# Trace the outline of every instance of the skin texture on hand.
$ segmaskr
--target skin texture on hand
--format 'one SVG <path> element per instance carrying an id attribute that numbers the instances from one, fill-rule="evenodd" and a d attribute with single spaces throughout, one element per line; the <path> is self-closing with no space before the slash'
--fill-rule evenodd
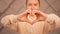
<path id="1" fill-rule="evenodd" d="M 26 10 L 26 11 L 18 15 L 17 18 L 19 20 L 27 21 L 26 20 L 28 19 L 26 18 L 29 10 Z M 24 19 L 25 20 L 23 20 L 23 19 Z"/>
<path id="2" fill-rule="evenodd" d="M 34 10 L 36 15 L 37 15 L 37 17 L 36 21 L 38 21 L 42 20 L 42 21 L 46 19 L 47 18 L 47 14 L 44 13 L 38 10 Z"/>
<path id="3" fill-rule="evenodd" d="M 38 10 L 34 10 L 32 11 L 28 9 L 27 11 L 26 9 L 26 11 L 22 13 L 17 16 L 17 19 L 20 20 L 33 24 L 34 23 L 41 20 L 45 20 L 47 18 L 47 14 L 44 13 Z"/>

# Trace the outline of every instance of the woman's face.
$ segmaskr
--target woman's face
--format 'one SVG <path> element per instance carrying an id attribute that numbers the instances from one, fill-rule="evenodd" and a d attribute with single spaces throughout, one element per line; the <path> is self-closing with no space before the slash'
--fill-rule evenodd
<path id="1" fill-rule="evenodd" d="M 40 7 L 39 2 L 38 0 L 28 0 L 27 3 L 27 9 L 29 9 L 33 10 L 38 9 L 39 11 L 39 5 Z"/>

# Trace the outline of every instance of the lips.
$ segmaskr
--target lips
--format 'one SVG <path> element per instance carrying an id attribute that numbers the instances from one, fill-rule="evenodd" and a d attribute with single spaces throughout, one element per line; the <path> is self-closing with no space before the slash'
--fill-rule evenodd
<path id="1" fill-rule="evenodd" d="M 36 15 L 31 16 L 33 15 L 28 15 L 27 17 L 29 21 L 33 21 L 37 19 Z"/>

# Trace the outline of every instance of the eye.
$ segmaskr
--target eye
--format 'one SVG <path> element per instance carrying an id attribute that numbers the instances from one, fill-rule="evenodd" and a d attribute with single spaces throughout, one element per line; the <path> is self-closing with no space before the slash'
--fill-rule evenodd
<path id="1" fill-rule="evenodd" d="M 30 6 L 33 4 L 28 4 Z"/>
<path id="2" fill-rule="evenodd" d="M 34 6 L 37 6 L 37 4 L 34 4 Z"/>

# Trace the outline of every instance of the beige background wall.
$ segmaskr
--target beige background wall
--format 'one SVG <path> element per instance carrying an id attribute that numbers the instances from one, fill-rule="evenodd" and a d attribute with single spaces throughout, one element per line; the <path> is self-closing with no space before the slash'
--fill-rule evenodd
<path id="1" fill-rule="evenodd" d="M 26 7 L 25 2 L 25 0 L 0 0 L 0 19 L 1 21 L 1 18 L 7 15 L 12 14 L 18 14 L 24 11 L 26 9 L 25 5 Z M 41 0 L 40 3 L 40 10 L 44 12 L 49 14 L 50 13 L 54 13 L 58 15 L 59 17 L 60 15 L 60 0 Z M 0 21 L 0 33 L 1 34 L 17 34 L 17 32 L 15 32 L 6 28 L 2 28 L 1 30 L 2 25 Z M 57 29 L 54 31 L 49 32 L 49 34 L 59 34 L 60 33 L 60 29 Z"/>

